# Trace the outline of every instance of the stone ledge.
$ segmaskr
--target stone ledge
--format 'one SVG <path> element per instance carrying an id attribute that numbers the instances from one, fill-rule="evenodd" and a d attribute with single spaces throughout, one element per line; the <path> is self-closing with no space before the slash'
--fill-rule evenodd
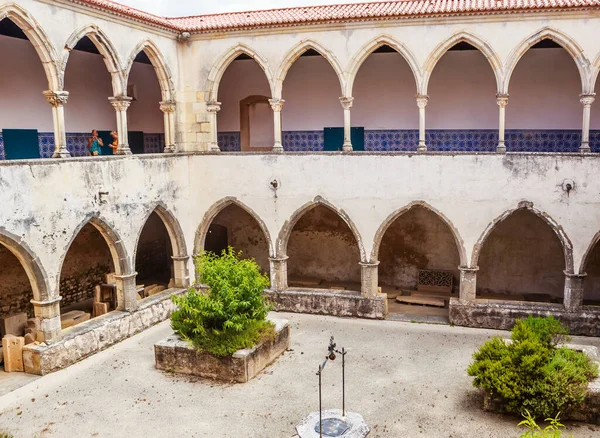
<path id="1" fill-rule="evenodd" d="M 165 371 L 197 376 L 207 378 L 230 382 L 246 383 L 279 357 L 289 347 L 290 339 L 290 326 L 288 320 L 268 318 L 275 326 L 276 336 L 273 341 L 263 342 L 250 349 L 239 350 L 230 356 L 219 358 L 207 352 L 195 350 L 187 341 L 182 340 L 175 334 L 166 339 L 155 344 L 155 354 L 156 368 Z"/>
<path id="2" fill-rule="evenodd" d="M 384 319 L 387 314 L 387 300 L 385 295 L 381 295 L 374 297 L 363 297 L 359 292 L 332 292 L 318 289 L 306 290 L 287 289 L 286 291 L 277 292 L 270 290 L 266 290 L 265 295 L 273 302 L 275 311 L 326 315 L 342 317 L 355 317 L 371 319 Z"/>
<path id="3" fill-rule="evenodd" d="M 141 302 L 139 308 L 133 312 L 114 311 L 63 331 L 63 338 L 50 345 L 28 345 L 23 350 L 23 358 L 26 372 L 31 374 L 44 375 L 66 367 L 146 329 L 169 318 L 175 306 L 171 299 L 171 295 L 183 293 L 183 289 L 170 289 L 167 293 L 155 296 Z"/>
<path id="4" fill-rule="evenodd" d="M 512 329 L 517 318 L 526 318 L 530 315 L 538 317 L 554 316 L 568 327 L 571 335 L 600 336 L 600 308 L 584 307 L 582 311 L 575 313 L 567 312 L 563 306 L 558 304 L 527 302 L 476 300 L 469 303 L 461 303 L 457 298 L 451 298 L 449 308 L 449 323 L 460 326 L 506 330 Z"/>

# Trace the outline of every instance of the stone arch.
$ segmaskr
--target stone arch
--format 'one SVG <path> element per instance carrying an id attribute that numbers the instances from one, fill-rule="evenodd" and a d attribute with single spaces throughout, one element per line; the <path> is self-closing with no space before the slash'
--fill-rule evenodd
<path id="1" fill-rule="evenodd" d="M 116 97 L 126 95 L 126 84 L 118 52 L 106 34 L 95 24 L 90 24 L 75 31 L 68 39 L 66 43 L 61 68 L 61 90 L 64 85 L 65 75 L 67 65 L 70 53 L 82 38 L 88 37 L 96 47 L 102 56 L 112 80 L 113 93 Z"/>
<path id="2" fill-rule="evenodd" d="M 581 260 L 579 271 L 580 275 L 586 274 L 586 271 L 590 256 L 594 250 L 596 246 L 600 241 L 600 230 L 593 238 L 590 244 L 587 248 Z"/>
<path id="3" fill-rule="evenodd" d="M 557 43 L 569 53 L 575 62 L 580 75 L 582 87 L 582 93 L 589 93 L 593 91 L 593 84 L 590 86 L 589 72 L 591 67 L 590 62 L 585 55 L 580 45 L 572 38 L 560 31 L 549 27 L 545 27 L 523 40 L 511 53 L 507 59 L 504 68 L 505 75 L 501 90 L 501 94 L 508 94 L 509 84 L 512 75 L 519 61 L 530 48 L 539 42 L 545 39 L 549 39 Z"/>
<path id="4" fill-rule="evenodd" d="M 344 74 L 339 63 L 333 53 L 318 43 L 312 40 L 303 40 L 293 47 L 287 54 L 280 65 L 277 73 L 275 77 L 275 85 L 273 97 L 279 99 L 282 97 L 283 83 L 289 70 L 299 57 L 306 51 L 311 49 L 316 51 L 328 61 L 337 75 L 340 85 L 340 92 L 343 94 L 345 88 L 344 81 Z"/>
<path id="5" fill-rule="evenodd" d="M 431 75 L 436 65 L 449 49 L 458 43 L 464 42 L 470 44 L 481 52 L 489 62 L 495 76 L 498 93 L 501 88 L 503 79 L 502 64 L 497 54 L 488 42 L 473 34 L 465 32 L 460 32 L 453 35 L 449 38 L 438 45 L 429 56 L 424 66 L 420 94 L 427 95 L 428 86 Z"/>
<path id="6" fill-rule="evenodd" d="M 255 51 L 244 44 L 238 44 L 228 50 L 226 54 L 221 57 L 215 64 L 210 72 L 208 77 L 209 87 L 209 101 L 217 101 L 219 88 L 220 83 L 225 72 L 231 63 L 239 56 L 243 54 L 249 56 L 255 60 L 264 72 L 270 87 L 272 94 L 274 94 L 274 84 L 272 74 L 267 60 Z"/>
<path id="7" fill-rule="evenodd" d="M 218 201 L 209 208 L 205 214 L 196 232 L 194 247 L 194 254 L 196 255 L 200 253 L 204 247 L 207 233 L 211 224 L 218 214 L 230 205 L 235 205 L 243 210 L 251 216 L 256 222 L 264 234 L 269 250 L 269 257 L 273 257 L 273 247 L 271 235 L 264 221 L 249 207 L 234 197 L 227 197 Z"/>
<path id="8" fill-rule="evenodd" d="M 8 249 L 19 261 L 26 273 L 32 287 L 33 295 L 35 301 L 46 301 L 50 299 L 51 289 L 48 283 L 46 273 L 42 265 L 33 252 L 21 238 L 11 233 L 0 227 L 0 244 Z"/>
<path id="9" fill-rule="evenodd" d="M 600 53 L 598 53 L 592 67 L 592 72 L 589 87 L 589 88 L 592 93 L 595 89 L 595 86 L 597 81 L 600 74 Z"/>
<path id="10" fill-rule="evenodd" d="M 124 71 L 124 79 L 126 84 L 128 81 L 132 66 L 138 54 L 143 51 L 148 56 L 157 76 L 161 90 L 162 100 L 165 101 L 170 101 L 174 100 L 174 86 L 172 80 L 172 74 L 160 50 L 153 41 L 146 39 L 137 45 L 129 57 L 127 65 Z"/>
<path id="11" fill-rule="evenodd" d="M 368 262 L 362 239 L 358 229 L 347 213 L 343 210 L 338 208 L 321 196 L 317 196 L 311 201 L 305 204 L 294 212 L 290 218 L 283 225 L 278 235 L 276 246 L 276 256 L 280 258 L 287 256 L 287 251 L 288 243 L 294 227 L 304 214 L 318 206 L 324 206 L 336 213 L 348 226 L 352 232 L 359 248 L 361 262 L 366 263 Z"/>
<path id="12" fill-rule="evenodd" d="M 66 246 L 60 260 L 57 280 L 57 291 L 60 285 L 60 274 L 62 271 L 64 262 L 68 252 L 73 242 L 77 237 L 82 229 L 88 224 L 92 225 L 97 229 L 104 239 L 110 251 L 114 266 L 116 275 L 127 275 L 132 273 L 132 269 L 130 261 L 127 255 L 126 249 L 120 237 L 113 227 L 109 225 L 107 221 L 103 219 L 97 214 L 89 214 L 74 231 L 69 242 Z"/>
<path id="13" fill-rule="evenodd" d="M 34 18 L 20 6 L 14 3 L 11 3 L 0 7 L 0 21 L 7 18 L 17 25 L 25 34 L 34 47 L 42 63 L 48 82 L 48 88 L 55 91 L 62 90 L 63 81 L 60 78 L 56 51 L 48 36 Z"/>
<path id="14" fill-rule="evenodd" d="M 524 201 L 519 203 L 516 208 L 506 211 L 490 223 L 486 228 L 474 246 L 471 258 L 471 267 L 477 267 L 481 251 L 487 240 L 490 235 L 499 224 L 516 212 L 524 209 L 529 211 L 544 221 L 554 232 L 557 236 L 563 249 L 565 264 L 565 272 L 570 273 L 574 273 L 573 250 L 572 243 L 561 226 L 550 216 L 546 213 L 534 207 L 532 202 Z"/>
<path id="15" fill-rule="evenodd" d="M 162 221 L 168 233 L 173 255 L 175 257 L 187 257 L 188 255 L 186 247 L 185 238 L 183 231 L 178 220 L 168 209 L 163 203 L 158 203 L 146 212 L 144 219 L 136 235 L 136 239 L 133 256 L 133 261 L 135 262 L 140 239 L 143 229 L 152 213 L 156 213 Z"/>
<path id="16" fill-rule="evenodd" d="M 454 238 L 459 255 L 461 266 L 466 266 L 468 263 L 464 242 L 457 229 L 445 215 L 424 201 L 415 201 L 395 211 L 386 218 L 380 226 L 375 234 L 373 248 L 371 254 L 371 263 L 374 263 L 378 261 L 380 247 L 383 237 L 390 226 L 401 216 L 416 206 L 422 207 L 430 211 L 440 219 L 444 223 L 447 225 Z"/>
<path id="17" fill-rule="evenodd" d="M 396 40 L 392 37 L 388 35 L 380 35 L 363 46 L 353 58 L 347 70 L 347 76 L 345 96 L 352 96 L 354 84 L 357 75 L 361 67 L 368 57 L 376 50 L 381 47 L 386 45 L 392 48 L 401 55 L 408 64 L 414 76 L 417 92 L 420 88 L 421 84 L 421 72 L 418 63 L 410 50 L 402 43 Z"/>

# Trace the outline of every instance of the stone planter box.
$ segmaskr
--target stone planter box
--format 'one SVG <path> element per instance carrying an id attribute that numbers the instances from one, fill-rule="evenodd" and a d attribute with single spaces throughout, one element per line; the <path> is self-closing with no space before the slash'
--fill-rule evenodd
<path id="1" fill-rule="evenodd" d="M 561 413 L 560 418 L 562 420 L 580 421 L 592 424 L 600 425 L 600 378 L 591 381 L 588 385 L 588 391 L 582 406 L 575 409 L 571 409 Z M 577 351 L 582 351 L 594 360 L 600 367 L 600 353 L 596 347 L 592 346 L 567 344 L 566 346 Z M 492 412 L 503 413 L 504 411 L 499 403 L 493 399 L 487 391 L 484 391 L 484 410 Z"/>
<path id="2" fill-rule="evenodd" d="M 268 318 L 275 326 L 276 335 L 275 340 L 261 343 L 251 349 L 238 350 L 231 356 L 220 358 L 206 352 L 196 350 L 187 342 L 181 339 L 175 334 L 165 340 L 155 344 L 155 354 L 156 368 L 161 370 L 230 382 L 246 383 L 254 377 L 284 352 L 289 347 L 290 339 L 290 326 L 288 320 Z"/>

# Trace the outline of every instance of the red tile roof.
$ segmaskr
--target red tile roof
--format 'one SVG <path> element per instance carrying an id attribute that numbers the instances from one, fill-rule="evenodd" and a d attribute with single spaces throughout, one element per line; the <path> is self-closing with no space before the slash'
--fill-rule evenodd
<path id="1" fill-rule="evenodd" d="M 577 10 L 596 9 L 600 7 L 600 0 L 406 0 L 288 8 L 257 11 L 226 13 L 174 18 L 159 17 L 109 0 L 70 0 L 76 3 L 87 5 L 162 27 L 178 31 L 197 32 L 199 33 L 257 28 L 283 27 L 309 24 L 340 23 L 356 21 L 378 20 L 438 16 L 467 15 L 479 15 L 557 10 Z"/>

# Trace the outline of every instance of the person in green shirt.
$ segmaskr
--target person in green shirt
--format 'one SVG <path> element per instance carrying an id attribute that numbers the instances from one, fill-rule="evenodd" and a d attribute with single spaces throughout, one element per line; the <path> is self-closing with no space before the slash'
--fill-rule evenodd
<path id="1" fill-rule="evenodd" d="M 92 130 L 91 136 L 88 140 L 88 148 L 91 156 L 97 156 L 101 155 L 101 147 L 105 145 L 103 145 L 103 141 L 98 135 L 98 131 L 96 130 Z"/>

